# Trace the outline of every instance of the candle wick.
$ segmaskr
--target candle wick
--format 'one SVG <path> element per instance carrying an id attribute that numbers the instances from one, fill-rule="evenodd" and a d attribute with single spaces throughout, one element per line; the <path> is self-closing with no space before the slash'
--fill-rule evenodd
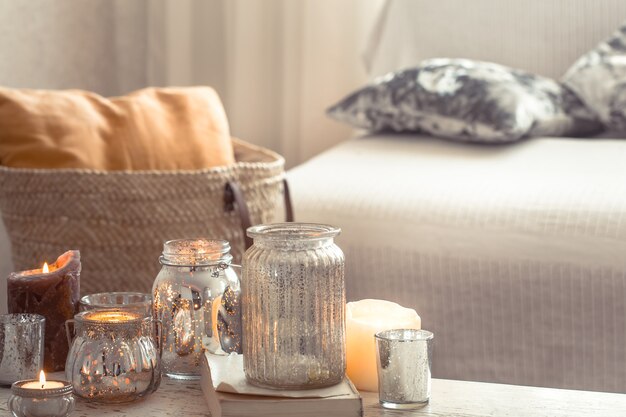
<path id="1" fill-rule="evenodd" d="M 42 384 L 41 387 L 41 389 L 44 389 L 45 384 Z"/>

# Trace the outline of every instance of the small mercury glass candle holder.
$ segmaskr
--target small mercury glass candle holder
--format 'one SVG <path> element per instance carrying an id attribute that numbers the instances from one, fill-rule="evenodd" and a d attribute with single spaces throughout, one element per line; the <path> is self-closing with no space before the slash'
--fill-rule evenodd
<path id="1" fill-rule="evenodd" d="M 72 384 L 66 381 L 56 380 L 45 381 L 42 385 L 39 380 L 22 380 L 12 384 L 11 391 L 11 395 L 8 401 L 8 407 L 12 417 L 62 417 L 69 416 L 74 408 L 75 400 L 73 394 L 73 388 Z"/>
<path id="2" fill-rule="evenodd" d="M 431 366 L 433 333 L 425 330 L 403 329 L 395 329 L 380 332 L 375 335 L 376 342 L 379 397 L 380 403 L 384 408 L 405 410 L 419 408 L 425 405 L 429 402 L 431 390 Z"/>
<path id="3" fill-rule="evenodd" d="M 74 393 L 77 397 L 90 401 L 105 403 L 119 403 L 135 401 L 150 395 L 158 388 L 161 379 L 160 356 L 152 338 L 158 323 L 140 314 L 117 309 L 104 309 L 83 312 L 76 315 L 74 319 L 65 323 L 69 339 L 75 333 L 67 359 L 65 369 L 66 378 L 74 385 Z M 73 323 L 74 333 L 69 329 Z"/>
<path id="4" fill-rule="evenodd" d="M 44 366 L 44 346 L 45 318 L 39 314 L 14 314 L 0 315 L 0 385 L 9 386 L 15 382 L 34 375 Z"/>

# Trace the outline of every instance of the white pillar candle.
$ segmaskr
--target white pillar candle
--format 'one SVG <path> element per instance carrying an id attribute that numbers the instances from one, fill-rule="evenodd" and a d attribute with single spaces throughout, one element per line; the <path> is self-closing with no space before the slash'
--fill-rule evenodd
<path id="1" fill-rule="evenodd" d="M 421 329 L 421 319 L 415 310 L 403 307 L 395 303 L 382 300 L 366 299 L 361 301 L 346 303 L 346 344 L 347 374 L 358 390 L 367 391 L 378 391 L 378 385 L 376 363 L 375 341 L 374 335 L 380 331 L 394 329 Z"/>

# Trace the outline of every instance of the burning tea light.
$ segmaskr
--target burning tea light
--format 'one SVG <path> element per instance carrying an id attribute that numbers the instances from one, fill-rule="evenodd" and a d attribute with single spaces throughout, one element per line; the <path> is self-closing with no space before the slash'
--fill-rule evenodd
<path id="1" fill-rule="evenodd" d="M 95 311 L 84 316 L 92 321 L 98 322 L 115 323 L 122 323 L 142 319 L 140 315 L 135 313 L 120 311 Z"/>
<path id="2" fill-rule="evenodd" d="M 9 409 L 13 415 L 18 417 L 37 416 L 64 417 L 69 415 L 74 408 L 73 385 L 66 381 L 56 381 L 58 380 L 46 381 L 45 374 L 42 370 L 39 376 L 39 380 L 28 380 L 18 381 L 13 384 L 11 388 L 11 396 L 8 402 Z"/>
<path id="3" fill-rule="evenodd" d="M 42 370 L 39 377 L 39 381 L 33 381 L 27 382 L 20 387 L 26 389 L 44 389 L 61 388 L 65 385 L 59 381 L 46 381 L 45 374 L 43 370 Z"/>

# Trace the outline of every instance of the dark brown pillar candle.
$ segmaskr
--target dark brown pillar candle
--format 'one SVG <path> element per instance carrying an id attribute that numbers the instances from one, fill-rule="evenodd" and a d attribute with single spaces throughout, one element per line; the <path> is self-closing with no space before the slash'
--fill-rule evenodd
<path id="1" fill-rule="evenodd" d="M 50 265 L 47 273 L 40 269 L 11 273 L 8 278 L 8 313 L 35 313 L 44 316 L 46 320 L 45 331 L 45 342 L 44 369 L 49 372 L 63 370 L 69 348 L 65 332 L 65 321 L 73 318 L 78 311 L 80 292 L 79 286 L 81 265 L 79 251 L 73 250 L 65 253 L 58 258 L 54 264 Z"/>

